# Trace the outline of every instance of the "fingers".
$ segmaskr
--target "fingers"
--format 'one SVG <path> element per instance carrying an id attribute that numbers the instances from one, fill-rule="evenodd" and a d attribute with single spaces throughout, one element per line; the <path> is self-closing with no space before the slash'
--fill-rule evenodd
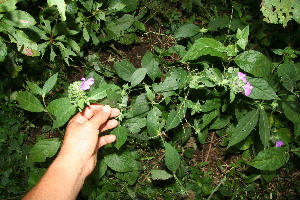
<path id="1" fill-rule="evenodd" d="M 91 119 L 87 122 L 90 127 L 91 125 L 91 128 L 98 129 L 99 129 L 101 125 L 102 125 L 109 119 L 111 115 L 112 109 L 110 106 L 106 105 L 107 106 L 101 107 L 103 108 L 99 111 L 95 113 L 94 111 L 94 114 Z"/>
<path id="2" fill-rule="evenodd" d="M 99 131 L 102 132 L 103 132 L 107 130 L 112 129 L 118 126 L 118 121 L 114 119 L 113 119 L 111 120 L 110 120 L 105 123 L 101 126 L 100 125 Z"/>
<path id="3" fill-rule="evenodd" d="M 103 146 L 110 143 L 114 142 L 116 140 L 116 136 L 114 135 L 107 135 L 100 137 L 98 141 L 98 149 Z"/>

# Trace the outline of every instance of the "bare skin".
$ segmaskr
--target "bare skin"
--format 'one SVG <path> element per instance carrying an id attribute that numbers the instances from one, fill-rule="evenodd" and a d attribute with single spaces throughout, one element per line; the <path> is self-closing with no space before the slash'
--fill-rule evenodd
<path id="1" fill-rule="evenodd" d="M 75 199 L 80 191 L 87 176 L 92 172 L 96 165 L 98 149 L 107 144 L 115 141 L 117 136 L 111 135 L 106 135 L 99 138 L 99 133 L 109 129 L 115 128 L 118 124 L 117 120 L 109 118 L 117 117 L 120 113 L 119 109 L 108 107 L 110 106 L 96 105 L 90 105 L 81 112 L 76 115 L 69 121 L 61 149 L 58 155 L 39 182 L 23 199 L 26 200 L 66 200 Z"/>

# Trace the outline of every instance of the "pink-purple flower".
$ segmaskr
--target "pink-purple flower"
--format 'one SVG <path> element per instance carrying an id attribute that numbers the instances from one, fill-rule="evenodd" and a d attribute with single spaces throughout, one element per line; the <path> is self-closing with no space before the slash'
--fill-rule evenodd
<path id="1" fill-rule="evenodd" d="M 80 88 L 82 89 L 80 90 L 86 90 L 90 89 L 90 86 L 94 84 L 94 79 L 92 78 L 88 78 L 90 79 L 85 80 L 85 78 L 81 78 L 82 83 L 81 84 Z"/>
<path id="2" fill-rule="evenodd" d="M 277 141 L 275 144 L 276 147 L 280 147 L 284 144 L 283 141 Z"/>
<path id="3" fill-rule="evenodd" d="M 251 94 L 253 87 L 254 86 L 251 86 L 250 82 L 248 82 L 246 78 L 246 74 L 242 73 L 243 72 L 238 72 L 238 76 L 239 80 L 241 80 L 246 84 L 241 87 L 245 90 L 244 91 L 246 96 L 249 96 Z"/>

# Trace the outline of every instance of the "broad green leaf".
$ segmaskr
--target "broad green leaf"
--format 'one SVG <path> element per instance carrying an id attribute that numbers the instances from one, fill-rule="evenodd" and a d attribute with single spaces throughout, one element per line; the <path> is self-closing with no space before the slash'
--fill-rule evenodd
<path id="1" fill-rule="evenodd" d="M 182 60 L 183 62 L 191 60 L 194 60 L 204 55 L 208 55 L 215 56 L 223 58 L 227 57 L 226 56 L 226 49 L 224 45 L 218 41 L 212 38 L 201 38 L 197 40 L 188 51 Z"/>
<path id="2" fill-rule="evenodd" d="M 160 76 L 161 72 L 159 68 L 159 64 L 156 60 L 153 54 L 149 51 L 147 51 L 143 57 L 141 61 L 141 65 L 142 67 L 147 69 L 147 73 L 152 80 Z"/>
<path id="3" fill-rule="evenodd" d="M 137 156 L 135 152 L 119 152 L 121 153 L 115 152 L 111 152 L 111 149 L 110 151 L 104 154 L 105 155 L 104 158 L 105 163 L 113 170 L 119 172 L 125 172 L 136 171 L 140 169 L 140 163 L 137 161 L 136 160 Z"/>
<path id="4" fill-rule="evenodd" d="M 126 119 L 127 120 L 123 121 L 123 125 L 126 126 L 131 133 L 139 133 L 143 127 L 144 128 L 146 125 L 146 118 L 134 117 L 136 118 L 132 118 Z"/>
<path id="5" fill-rule="evenodd" d="M 66 41 L 71 48 L 76 52 L 78 52 L 76 53 L 80 52 L 80 48 L 78 44 L 72 39 L 68 38 Z"/>
<path id="6" fill-rule="evenodd" d="M 40 101 L 31 93 L 26 91 L 22 91 L 17 94 L 17 100 L 19 104 L 19 106 L 23 109 L 33 112 L 43 112 L 44 110 L 44 108 Z"/>
<path id="7" fill-rule="evenodd" d="M 297 97 L 293 95 L 289 95 L 283 98 L 282 99 L 282 108 L 286 117 L 295 124 L 299 124 L 300 122 L 300 116 L 299 118 L 300 109 L 299 102 Z"/>
<path id="8" fill-rule="evenodd" d="M 83 29 L 83 38 L 87 41 L 85 42 L 89 42 L 90 37 L 88 32 L 85 26 Z"/>
<path id="9" fill-rule="evenodd" d="M 153 84 L 153 90 L 157 93 L 163 93 L 164 97 L 168 97 L 174 95 L 176 90 L 178 89 L 178 83 L 176 79 L 177 78 L 170 76 L 172 77 L 167 77 L 164 81 L 159 84 Z"/>
<path id="10" fill-rule="evenodd" d="M 246 138 L 252 131 L 255 127 L 257 123 L 259 114 L 259 110 L 252 110 L 245 115 L 239 120 L 237 125 L 234 130 L 232 135 L 229 137 L 229 141 L 228 148 L 238 143 Z"/>
<path id="11" fill-rule="evenodd" d="M 119 3 L 124 5 L 121 10 L 122 12 L 127 13 L 131 12 L 136 10 L 138 5 L 139 5 L 139 0 L 112 0 L 110 3 L 111 7 L 115 7 L 113 6 Z"/>
<path id="12" fill-rule="evenodd" d="M 229 116 L 223 116 L 225 117 L 218 116 L 218 118 L 216 118 L 216 119 L 210 127 L 210 129 L 221 129 L 228 125 L 230 121 L 231 117 L 232 116 L 227 115 Z"/>
<path id="13" fill-rule="evenodd" d="M 122 173 L 123 172 L 118 172 L 117 171 L 116 176 L 119 180 L 124 181 L 129 185 L 132 185 L 136 183 L 139 173 L 137 170 L 134 170 L 134 171 Z"/>
<path id="14" fill-rule="evenodd" d="M 54 138 L 52 139 L 44 139 L 37 142 L 33 147 L 30 152 L 30 160 L 33 162 L 45 162 L 46 160 L 46 158 L 50 158 L 54 156 L 57 152 L 59 148 L 61 143 L 59 139 L 58 138 Z"/>
<path id="15" fill-rule="evenodd" d="M 7 54 L 7 47 L 5 43 L 0 36 L 0 62 L 3 62 L 4 61 Z"/>
<path id="16" fill-rule="evenodd" d="M 177 127 L 181 122 L 182 120 L 185 116 L 187 108 L 186 102 L 184 100 L 182 103 L 178 105 L 178 107 L 176 111 L 172 109 L 168 116 L 168 118 L 165 125 L 166 131 L 173 128 Z"/>
<path id="17" fill-rule="evenodd" d="M 264 110 L 260 109 L 259 127 L 259 131 L 260 139 L 262 143 L 264 146 L 264 148 L 268 148 L 269 147 L 270 135 L 270 124 L 269 119 L 267 114 Z"/>
<path id="18" fill-rule="evenodd" d="M 165 145 L 165 164 L 169 170 L 173 172 L 174 173 L 178 170 L 180 163 L 180 158 L 179 154 L 175 148 L 168 143 L 165 142 L 164 147 Z"/>
<path id="19" fill-rule="evenodd" d="M 66 14 L 65 16 L 66 8 L 66 4 L 64 0 L 47 0 L 49 7 L 56 6 L 57 6 L 57 8 L 61 16 L 63 22 L 64 21 L 66 20 Z"/>
<path id="20" fill-rule="evenodd" d="M 194 36 L 198 33 L 200 32 L 200 28 L 194 24 L 184 24 L 183 26 L 179 27 L 177 31 L 175 32 L 174 37 L 177 39 L 181 38 L 185 38 Z"/>
<path id="21" fill-rule="evenodd" d="M 18 0 L 2 0 L 0 3 L 0 12 L 10 12 L 16 10 L 17 6 L 16 8 L 16 2 L 17 4 Z"/>
<path id="22" fill-rule="evenodd" d="M 131 82 L 131 78 L 132 74 L 136 71 L 136 69 L 131 63 L 126 60 L 123 60 L 119 62 L 115 62 L 115 63 L 114 67 L 116 71 L 119 76 L 120 77 L 124 80 L 130 82 Z"/>
<path id="23" fill-rule="evenodd" d="M 120 125 L 112 131 L 111 132 L 110 134 L 115 135 L 117 138 L 114 146 L 118 149 L 120 149 L 125 142 L 126 142 L 128 133 L 130 131 L 124 126 L 120 126 Z"/>
<path id="24" fill-rule="evenodd" d="M 93 0 L 81 0 L 80 2 L 90 13 L 92 10 L 93 4 Z"/>
<path id="25" fill-rule="evenodd" d="M 6 13 L 5 12 L 5 16 L 2 19 L 3 22 L 15 27 L 22 28 L 27 28 L 36 24 L 36 22 L 34 18 L 28 13 L 24 11 L 18 10 L 14 10 L 14 11 Z"/>
<path id="26" fill-rule="evenodd" d="M 150 109 L 149 102 L 148 102 L 146 94 L 142 94 L 138 96 L 135 102 L 132 106 L 132 112 L 133 116 L 138 117 L 142 117 L 146 116 L 147 113 Z"/>
<path id="27" fill-rule="evenodd" d="M 98 160 L 95 168 L 91 175 L 91 176 L 94 180 L 98 180 L 104 176 L 107 170 L 107 166 L 103 159 L 99 160 Z"/>
<path id="28" fill-rule="evenodd" d="M 257 51 L 251 50 L 247 51 L 246 51 L 237 56 L 234 60 L 237 65 L 243 70 L 246 72 L 250 73 L 256 77 L 265 77 L 270 75 L 271 70 L 273 66 L 273 64 L 266 56 L 261 53 Z"/>
<path id="29" fill-rule="evenodd" d="M 41 94 L 43 93 L 41 88 L 35 83 L 28 81 L 26 81 L 27 84 L 33 94 L 43 95 Z"/>
<path id="30" fill-rule="evenodd" d="M 205 104 L 203 105 L 201 105 L 201 111 L 204 112 L 208 112 L 215 109 L 219 109 L 221 105 L 221 100 L 218 98 L 212 98 L 214 99 L 210 99 L 206 100 Z"/>
<path id="31" fill-rule="evenodd" d="M 107 21 L 106 26 L 106 27 L 118 36 L 120 36 L 121 32 L 126 30 L 130 28 L 133 25 L 134 21 L 134 16 L 133 16 L 129 14 L 124 14 L 122 17 L 113 21 Z"/>
<path id="32" fill-rule="evenodd" d="M 161 128 L 160 125 L 160 117 L 162 113 L 157 107 L 153 107 L 151 111 L 150 110 L 147 116 L 147 130 L 150 136 L 153 137 L 157 136 L 159 133 Z"/>
<path id="33" fill-rule="evenodd" d="M 107 84 L 103 85 L 100 85 L 99 88 L 92 90 L 89 91 L 89 97 L 88 99 L 92 101 L 96 101 L 104 98 L 107 96 L 107 90 L 112 90 L 110 89 L 118 88 L 113 84 Z"/>
<path id="34" fill-rule="evenodd" d="M 206 114 L 204 114 L 202 118 L 203 120 L 201 127 L 201 129 L 205 128 L 208 124 L 209 126 L 209 122 L 210 124 L 214 118 L 215 119 L 219 114 L 219 110 L 214 110 Z"/>
<path id="35" fill-rule="evenodd" d="M 293 15 L 293 19 L 299 24 L 300 24 L 300 2 L 299 0 L 295 0 L 294 3 L 293 7 L 294 9 L 292 11 Z"/>
<path id="36" fill-rule="evenodd" d="M 173 177 L 173 175 L 171 175 L 171 174 L 164 170 L 151 170 L 152 179 L 157 180 L 165 180 L 169 179 Z"/>
<path id="37" fill-rule="evenodd" d="M 155 95 L 152 91 L 152 89 L 151 91 L 148 85 L 145 85 L 146 94 L 148 98 L 149 101 L 153 102 L 155 99 Z"/>
<path id="38" fill-rule="evenodd" d="M 56 99 L 50 102 L 47 108 L 48 112 L 49 112 L 55 116 L 56 118 L 53 125 L 53 129 L 58 128 L 64 125 L 69 120 L 71 116 L 75 114 L 76 108 L 76 106 L 71 103 L 69 98 L 59 98 L 61 99 Z"/>
<path id="39" fill-rule="evenodd" d="M 278 169 L 284 165 L 287 159 L 287 155 L 286 150 L 285 148 L 277 147 L 273 147 L 273 148 L 262 150 L 264 151 L 259 152 L 257 156 L 250 162 L 248 164 L 258 169 L 263 170 L 273 171 Z"/>
<path id="40" fill-rule="evenodd" d="M 253 78 L 247 77 L 247 79 L 253 87 L 252 91 L 249 96 L 250 98 L 255 99 L 268 100 L 272 100 L 274 99 L 279 100 L 279 98 L 274 91 L 269 85 L 266 81 L 260 78 Z"/>
<path id="41" fill-rule="evenodd" d="M 58 76 L 58 73 L 55 74 L 48 79 L 44 84 L 42 91 L 43 91 L 43 96 L 44 98 L 54 86 L 56 84 Z"/>
<path id="42" fill-rule="evenodd" d="M 300 79 L 299 78 L 297 71 L 296 65 L 295 65 L 291 63 L 286 62 L 280 65 L 279 66 L 277 70 L 278 75 L 281 79 L 282 84 L 287 90 L 292 91 L 293 91 L 296 86 L 296 82 Z"/>
<path id="43" fill-rule="evenodd" d="M 146 75 L 147 71 L 147 69 L 145 68 L 140 68 L 138 69 L 132 74 L 131 79 L 131 86 L 133 87 L 137 85 L 142 82 Z"/>
<path id="44" fill-rule="evenodd" d="M 238 39 L 237 43 L 244 51 L 246 47 L 246 46 L 248 43 L 249 29 L 249 25 L 247 26 L 242 30 L 238 29 L 237 31 L 236 38 Z"/>

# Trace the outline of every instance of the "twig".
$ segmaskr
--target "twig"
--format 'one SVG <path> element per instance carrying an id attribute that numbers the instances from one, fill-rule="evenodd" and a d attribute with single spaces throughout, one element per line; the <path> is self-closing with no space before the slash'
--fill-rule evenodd
<path id="1" fill-rule="evenodd" d="M 210 142 L 208 151 L 205 158 L 205 162 L 209 161 L 208 160 L 208 156 L 209 158 L 210 153 L 214 138 L 215 134 L 213 131 L 212 136 Z"/>

